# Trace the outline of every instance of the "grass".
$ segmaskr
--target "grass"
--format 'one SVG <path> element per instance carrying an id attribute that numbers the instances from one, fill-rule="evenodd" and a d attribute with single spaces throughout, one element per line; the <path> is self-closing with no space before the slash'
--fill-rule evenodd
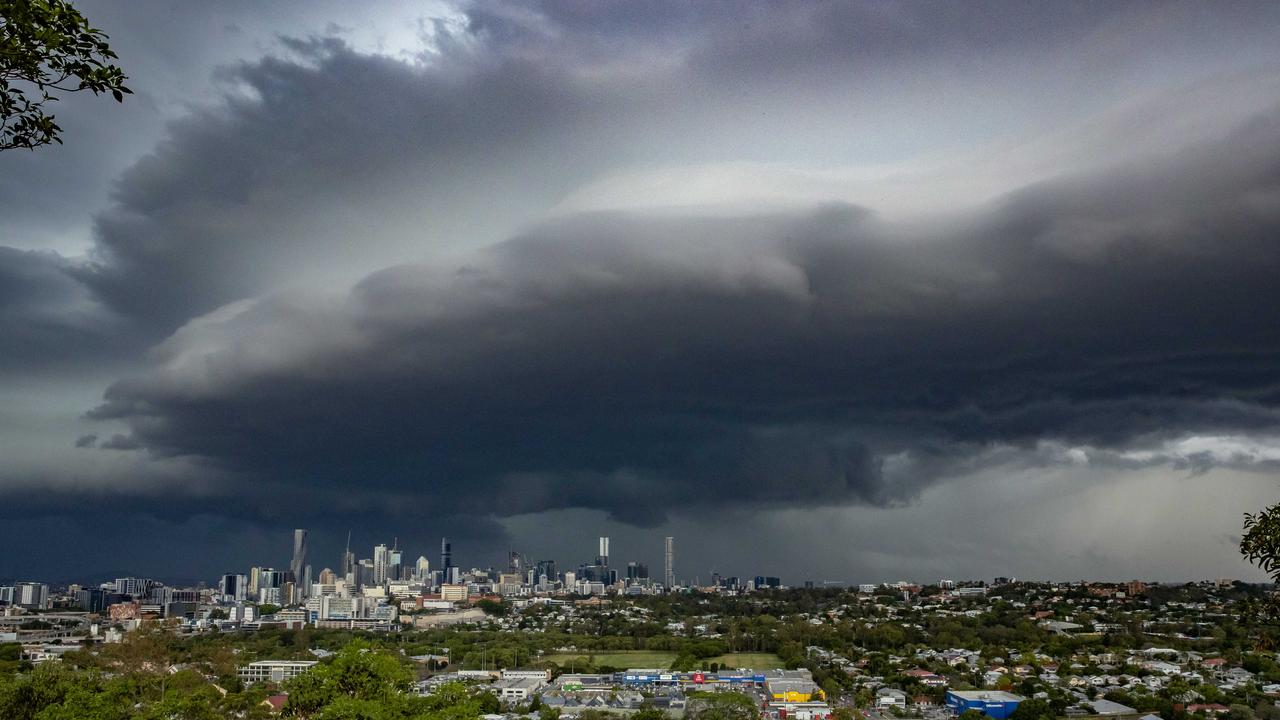
<path id="1" fill-rule="evenodd" d="M 667 651 L 631 650 L 617 650 L 596 652 L 584 651 L 573 653 L 560 653 L 542 656 L 541 660 L 554 662 L 563 668 L 569 666 L 573 660 L 591 658 L 594 665 L 604 665 L 620 668 L 640 668 L 667 669 L 676 658 L 676 653 Z M 729 653 L 708 659 L 707 663 L 717 663 L 723 667 L 735 668 L 770 669 L 783 667 L 783 662 L 773 653 Z"/>
<path id="2" fill-rule="evenodd" d="M 783 667 L 783 663 L 779 657 L 771 653 L 729 653 L 713 658 L 708 661 L 718 663 L 723 667 L 736 668 L 748 668 L 762 670 L 779 668 Z"/>
<path id="3" fill-rule="evenodd" d="M 601 651 L 593 653 L 589 651 L 583 651 L 575 653 L 546 655 L 540 659 L 553 662 L 563 667 L 568 666 L 572 660 L 580 658 L 591 658 L 595 665 L 604 665 L 623 668 L 652 668 L 661 669 L 669 667 L 676 657 L 676 653 L 665 651 L 634 650 L 632 651 L 622 650 L 620 651 Z"/>

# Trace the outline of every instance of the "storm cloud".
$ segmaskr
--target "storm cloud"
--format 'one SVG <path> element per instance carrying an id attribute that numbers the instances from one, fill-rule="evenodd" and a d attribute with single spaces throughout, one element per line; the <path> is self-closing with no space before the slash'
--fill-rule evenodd
<path id="1" fill-rule="evenodd" d="M 1205 480 L 1273 475 L 1280 458 L 1280 281 L 1280 61 L 1275 7 L 1118 4 L 1022 8 L 1003 5 L 609 5 L 474 3 L 387 14 L 376 36 L 330 24 L 310 36 L 265 15 L 226 32 L 236 53 L 197 69 L 215 90 L 191 98 L 161 82 L 149 102 L 182 110 L 129 141 L 147 149 L 119 171 L 77 245 L 53 242 L 77 222 L 16 210 L 0 251 L 0 409 L 0 514 L 36 526 L 107 513 L 169 528 L 307 526 L 329 531 L 407 525 L 419 541 L 448 528 L 488 551 L 530 538 L 540 519 L 588 517 L 605 532 L 688 532 L 708 548 L 730 527 L 764 527 L 785 551 L 788 517 L 955 517 L 935 504 L 969 486 L 1021 497 L 1011 477 L 1052 498 L 1050 487 L 1112 487 L 1130 503 L 1159 471 Z M 134 41 L 186 16 L 146 18 L 106 3 Z M 306 19 L 309 27 L 343 19 L 330 7 Z M 860 558 L 846 569 L 886 571 L 878 559 Z"/>
<path id="2" fill-rule="evenodd" d="M 1266 308 L 1280 305 L 1280 253 L 1273 243 L 1280 226 L 1280 114 L 1249 122 L 1213 145 L 1186 149 L 1163 162 L 1025 187 L 948 223 L 901 228 L 855 206 L 831 206 L 791 215 L 651 218 L 619 213 L 588 214 L 556 221 L 448 266 L 400 266 L 368 276 L 348 296 L 319 299 L 283 296 L 231 307 L 195 321 L 159 347 L 155 369 L 112 386 L 95 417 L 128 420 L 140 442 L 157 455 L 194 455 L 255 476 L 296 478 L 303 487 L 341 485 L 353 477 L 378 478 L 379 487 L 420 496 L 425 506 L 512 515 L 575 507 L 602 509 L 627 522 L 658 523 L 668 514 L 736 504 L 774 507 L 910 501 L 936 472 L 888 473 L 887 456 L 967 455 L 996 444 L 1029 445 L 1046 440 L 1112 448 L 1196 433 L 1274 430 L 1278 329 Z"/>

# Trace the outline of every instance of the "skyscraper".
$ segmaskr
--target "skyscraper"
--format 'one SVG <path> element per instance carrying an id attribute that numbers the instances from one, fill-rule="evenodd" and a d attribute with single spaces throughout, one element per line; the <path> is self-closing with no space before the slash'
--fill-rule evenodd
<path id="1" fill-rule="evenodd" d="M 304 572 L 306 564 L 307 554 L 307 530 L 303 529 L 295 529 L 294 533 L 293 552 L 290 568 L 295 583 L 302 583 L 304 580 Z M 304 588 L 300 594 L 305 594 Z"/>
<path id="2" fill-rule="evenodd" d="M 384 585 L 388 578 L 388 570 L 390 555 L 388 548 L 385 544 L 380 544 L 374 547 L 373 556 L 373 569 L 374 567 L 373 582 L 376 585 Z"/>
<path id="3" fill-rule="evenodd" d="M 399 581 L 405 579 L 403 575 L 403 558 L 402 551 L 393 548 L 389 553 L 387 575 L 389 581 Z"/>
<path id="4" fill-rule="evenodd" d="M 339 564 L 339 576 L 349 585 L 353 587 L 357 585 L 359 580 L 357 570 L 356 556 L 350 549 L 350 532 L 349 530 L 346 547 L 343 553 L 342 560 Z"/>
<path id="5" fill-rule="evenodd" d="M 441 569 L 446 581 L 449 581 L 450 569 L 453 567 L 451 545 L 447 537 L 442 537 L 441 544 Z"/>
<path id="6" fill-rule="evenodd" d="M 608 567 L 609 549 L 609 538 L 602 535 L 599 539 L 599 550 L 597 564 L 603 567 Z"/>
<path id="7" fill-rule="evenodd" d="M 429 581 L 430 569 L 429 560 L 424 556 L 420 556 L 417 561 L 415 567 L 415 579 L 421 582 Z"/>
<path id="8" fill-rule="evenodd" d="M 247 599 L 248 585 L 248 577 L 242 574 L 227 574 L 223 575 L 219 583 L 219 593 L 224 601 L 243 601 Z"/>
<path id="9" fill-rule="evenodd" d="M 647 564 L 633 561 L 628 563 L 626 570 L 626 579 L 630 582 L 638 582 L 644 580 L 648 580 L 649 576 L 649 570 Z"/>
<path id="10" fill-rule="evenodd" d="M 665 539 L 665 573 L 664 578 L 665 586 L 670 589 L 675 587 L 674 561 L 674 537 L 668 535 Z"/>

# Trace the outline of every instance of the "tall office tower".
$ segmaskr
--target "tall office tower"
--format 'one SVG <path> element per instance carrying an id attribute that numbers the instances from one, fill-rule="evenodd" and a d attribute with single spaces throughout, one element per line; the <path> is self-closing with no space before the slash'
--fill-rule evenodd
<path id="1" fill-rule="evenodd" d="M 403 574 L 402 551 L 394 549 L 389 552 L 388 558 L 388 568 L 387 573 L 389 581 L 399 581 L 404 579 Z"/>
<path id="2" fill-rule="evenodd" d="M 261 568 L 257 567 L 252 567 L 249 572 L 247 593 L 249 598 L 257 599 L 261 580 L 260 576 Z"/>
<path id="3" fill-rule="evenodd" d="M 441 569 L 444 575 L 446 581 L 448 581 L 450 574 L 450 570 L 453 566 L 452 561 L 452 553 L 451 544 L 447 537 L 442 537 L 441 544 Z"/>
<path id="4" fill-rule="evenodd" d="M 559 580 L 555 562 L 554 560 L 542 560 L 537 563 L 535 574 L 535 578 L 538 583 L 545 583 L 554 582 Z"/>
<path id="5" fill-rule="evenodd" d="M 31 582 L 19 582 L 14 587 L 13 604 L 26 609 L 49 609 L 49 590 L 46 584 Z"/>
<path id="6" fill-rule="evenodd" d="M 262 589 L 269 588 L 279 588 L 283 586 L 285 579 L 284 577 L 285 573 L 269 568 L 261 568 L 259 571 L 259 593 Z"/>
<path id="7" fill-rule="evenodd" d="M 336 582 L 337 576 L 332 569 L 326 567 L 320 571 L 317 581 L 320 585 L 334 585 Z"/>
<path id="8" fill-rule="evenodd" d="M 242 574 L 228 574 L 223 575 L 219 583 L 219 593 L 223 601 L 242 601 L 246 599 L 248 582 L 246 576 Z"/>
<path id="9" fill-rule="evenodd" d="M 293 552 L 290 568 L 295 584 L 300 586 L 300 595 L 305 595 L 306 585 L 301 585 L 304 581 L 304 574 L 307 556 L 307 529 L 294 529 Z"/>
<path id="10" fill-rule="evenodd" d="M 339 576 L 349 585 L 353 586 L 357 583 L 356 570 L 356 561 L 355 554 L 350 551 L 350 544 L 351 534 L 349 530 L 346 546 L 338 570 Z"/>
<path id="11" fill-rule="evenodd" d="M 354 584 L 356 581 L 356 571 L 357 567 L 356 556 L 354 552 L 348 550 L 344 552 L 340 575 L 348 584 Z"/>
<path id="12" fill-rule="evenodd" d="M 670 589 L 675 587 L 674 561 L 674 537 L 668 535 L 665 539 L 665 570 L 664 581 L 667 588 Z"/>
<path id="13" fill-rule="evenodd" d="M 132 596 L 135 598 L 144 598 L 155 584 L 152 580 L 144 578 L 117 578 L 115 582 L 117 592 L 123 594 Z"/>
<path id="14" fill-rule="evenodd" d="M 609 538 L 603 536 L 599 538 L 599 551 L 597 564 L 604 567 L 608 567 L 609 549 Z"/>
<path id="15" fill-rule="evenodd" d="M 429 580 L 430 572 L 430 567 L 428 559 L 424 556 L 420 556 L 416 562 L 415 567 L 415 579 L 420 582 L 425 582 Z"/>
<path id="16" fill-rule="evenodd" d="M 384 585 L 388 578 L 388 571 L 390 551 L 385 544 L 380 544 L 374 547 L 373 556 L 373 564 L 374 570 L 373 583 L 376 585 Z"/>
<path id="17" fill-rule="evenodd" d="M 626 580 L 636 582 L 649 579 L 649 573 L 647 564 L 633 561 L 628 563 L 626 570 Z"/>

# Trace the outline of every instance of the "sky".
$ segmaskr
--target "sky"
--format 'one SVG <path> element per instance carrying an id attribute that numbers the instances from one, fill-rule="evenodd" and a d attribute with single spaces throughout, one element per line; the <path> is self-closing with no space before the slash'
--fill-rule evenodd
<path id="1" fill-rule="evenodd" d="M 598 535 L 611 536 L 614 565 L 635 559 L 660 569 L 664 536 L 676 537 L 676 576 L 705 582 L 713 574 L 850 582 L 984 578 L 1180 580 L 1265 577 L 1238 557 L 1241 517 L 1280 498 L 1280 4 L 1272 3 L 1089 2 L 593 3 L 82 0 L 76 5 L 110 36 L 134 92 L 123 104 L 76 94 L 56 107 L 66 145 L 0 155 L 0 578 L 90 581 L 125 573 L 206 581 L 256 565 L 287 567 L 293 527 L 309 528 L 315 568 L 335 566 L 349 530 L 360 557 L 382 541 L 437 562 L 440 536 L 451 536 L 459 565 L 500 566 L 510 549 L 569 568 L 593 558 Z"/>

